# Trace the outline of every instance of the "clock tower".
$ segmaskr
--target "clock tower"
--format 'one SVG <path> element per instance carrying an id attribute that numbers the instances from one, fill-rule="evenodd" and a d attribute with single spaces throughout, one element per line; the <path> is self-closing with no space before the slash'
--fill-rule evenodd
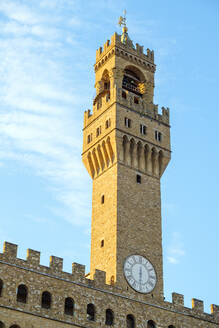
<path id="1" fill-rule="evenodd" d="M 121 17 L 119 23 L 123 25 L 123 35 L 114 34 L 96 53 L 96 62 L 94 66 L 96 79 L 95 81 L 96 95 L 93 101 L 93 110 L 87 110 L 84 114 L 83 145 L 82 160 L 93 181 L 92 207 L 91 244 L 91 254 L 90 277 L 93 278 L 96 269 L 105 271 L 107 284 L 114 284 L 120 288 L 134 293 L 139 292 L 155 299 L 163 299 L 163 275 L 162 250 L 160 179 L 166 168 L 170 159 L 170 140 L 169 109 L 163 107 L 161 113 L 158 112 L 158 106 L 153 103 L 154 89 L 154 76 L 156 68 L 154 61 L 154 52 L 148 49 L 145 54 L 143 47 L 138 44 L 134 45 L 129 37 L 126 25 L 125 18 Z"/>

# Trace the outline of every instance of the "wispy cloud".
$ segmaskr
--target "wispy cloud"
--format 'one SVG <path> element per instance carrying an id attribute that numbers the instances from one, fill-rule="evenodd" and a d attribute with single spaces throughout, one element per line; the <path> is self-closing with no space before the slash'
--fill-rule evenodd
<path id="1" fill-rule="evenodd" d="M 57 1 L 57 7 L 52 7 L 55 18 L 49 16 L 47 9 L 51 9 L 51 1 L 41 1 L 38 6 L 32 6 L 29 2 L 11 1 L 6 0 L 0 4 L 0 11 L 4 18 L 1 23 L 0 52 L 1 63 L 0 70 L 0 162 L 2 166 L 7 159 L 20 162 L 34 169 L 35 173 L 50 181 L 49 187 L 62 206 L 61 208 L 53 209 L 56 213 L 72 223 L 86 225 L 88 218 L 88 213 L 83 186 L 87 177 L 81 173 L 83 169 L 80 157 L 81 149 L 81 118 L 79 123 L 77 116 L 79 105 L 78 92 L 74 92 L 72 87 L 75 77 L 78 73 L 72 69 L 72 77 L 68 79 L 69 73 L 69 64 L 65 64 L 63 58 L 68 59 L 68 50 L 64 50 L 63 44 L 67 38 L 63 29 L 65 17 L 60 17 L 59 12 L 64 2 L 72 5 L 72 0 Z M 71 24 L 80 24 L 79 20 L 74 22 L 71 17 Z M 71 191 L 77 189 L 77 195 Z M 78 217 L 76 213 L 80 213 L 80 221 Z"/>
<path id="2" fill-rule="evenodd" d="M 174 264 L 178 264 L 183 256 L 185 256 L 184 244 L 183 243 L 180 234 L 176 232 L 174 232 L 169 246 L 167 250 L 167 259 L 169 263 Z"/>

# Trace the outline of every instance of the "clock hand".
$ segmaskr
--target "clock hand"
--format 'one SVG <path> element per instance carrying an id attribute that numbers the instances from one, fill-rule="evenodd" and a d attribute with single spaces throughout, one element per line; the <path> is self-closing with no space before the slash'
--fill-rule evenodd
<path id="1" fill-rule="evenodd" d="M 142 268 L 140 265 L 139 272 L 139 282 L 141 285 L 142 279 Z"/>

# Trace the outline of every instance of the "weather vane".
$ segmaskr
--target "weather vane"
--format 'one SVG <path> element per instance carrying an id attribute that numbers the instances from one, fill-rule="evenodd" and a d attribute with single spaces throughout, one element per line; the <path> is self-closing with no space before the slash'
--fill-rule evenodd
<path id="1" fill-rule="evenodd" d="M 120 16 L 118 23 L 120 26 L 120 27 L 123 26 L 126 28 L 127 28 L 126 25 L 126 10 L 124 10 L 123 14 L 124 12 L 124 16 L 122 16 L 124 17 Z"/>
<path id="2" fill-rule="evenodd" d="M 126 25 L 126 10 L 124 10 L 124 16 L 120 16 L 118 23 L 121 26 L 123 26 L 122 31 L 123 32 L 121 36 L 121 42 L 126 45 L 129 43 L 130 45 L 132 44 L 131 39 L 130 41 L 127 31 L 128 33 L 128 29 Z"/>

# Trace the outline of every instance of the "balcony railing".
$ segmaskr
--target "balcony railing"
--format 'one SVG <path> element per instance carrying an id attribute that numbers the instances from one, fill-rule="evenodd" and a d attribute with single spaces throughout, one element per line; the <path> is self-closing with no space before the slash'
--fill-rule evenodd
<path id="1" fill-rule="evenodd" d="M 139 88 L 132 84 L 125 81 L 123 81 L 122 86 L 123 88 L 129 90 L 127 91 L 131 91 L 139 95 L 141 95 L 141 93 L 139 89 Z"/>

